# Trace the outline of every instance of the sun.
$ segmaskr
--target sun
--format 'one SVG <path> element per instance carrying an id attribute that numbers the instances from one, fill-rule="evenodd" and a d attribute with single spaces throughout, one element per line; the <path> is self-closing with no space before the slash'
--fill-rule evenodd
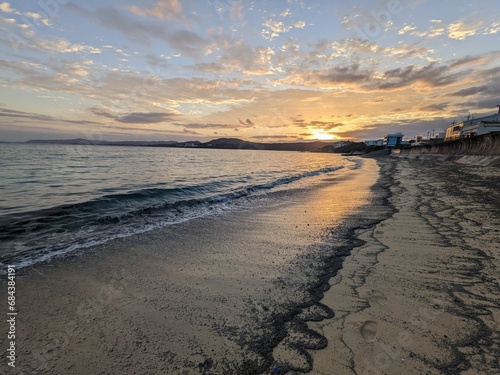
<path id="1" fill-rule="evenodd" d="M 314 135 L 315 139 L 320 140 L 332 140 L 335 138 L 334 135 L 326 133 L 322 132 L 324 131 L 318 131 L 320 132 L 315 132 Z"/>

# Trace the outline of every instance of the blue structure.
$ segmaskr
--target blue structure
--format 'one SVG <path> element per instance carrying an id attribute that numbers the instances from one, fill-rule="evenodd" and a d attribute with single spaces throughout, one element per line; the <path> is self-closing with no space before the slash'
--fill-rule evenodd
<path id="1" fill-rule="evenodd" d="M 402 143 L 402 141 L 404 134 L 400 133 L 388 134 L 384 139 L 384 145 L 387 147 L 394 147 Z"/>

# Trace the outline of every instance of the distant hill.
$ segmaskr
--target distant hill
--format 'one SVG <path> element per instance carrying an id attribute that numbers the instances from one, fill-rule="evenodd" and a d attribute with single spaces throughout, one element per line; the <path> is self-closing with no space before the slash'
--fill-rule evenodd
<path id="1" fill-rule="evenodd" d="M 333 142 L 322 141 L 287 143 L 266 143 L 250 142 L 235 138 L 220 138 L 204 143 L 197 141 L 180 142 L 174 141 L 108 141 L 78 138 L 77 139 L 59 140 L 31 140 L 25 143 L 32 144 L 55 144 L 78 145 L 96 145 L 119 146 L 154 147 L 176 147 L 199 148 L 230 149 L 272 150 L 291 151 L 298 151 L 321 152 L 330 151 Z"/>
<path id="2" fill-rule="evenodd" d="M 235 138 L 219 138 L 203 144 L 202 147 L 212 148 L 235 149 L 271 150 L 292 151 L 305 151 L 316 152 L 323 151 L 324 146 L 330 146 L 332 142 L 319 141 L 311 142 L 278 143 L 262 143 L 245 141 Z"/>

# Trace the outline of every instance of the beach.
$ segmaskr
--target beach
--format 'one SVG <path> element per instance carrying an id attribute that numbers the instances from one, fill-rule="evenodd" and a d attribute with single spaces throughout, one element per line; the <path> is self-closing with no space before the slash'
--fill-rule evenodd
<path id="1" fill-rule="evenodd" d="M 499 197 L 500 169 L 465 165 L 437 161 L 380 159 L 382 171 L 394 179 L 388 203 L 395 209 L 394 215 L 358 235 L 366 244 L 354 249 L 337 275 L 330 281 L 331 287 L 321 302 L 335 310 L 335 318 L 309 325 L 328 339 L 329 349 L 314 353 L 314 374 L 500 374 L 500 334 L 499 330 L 500 308 L 498 297 L 500 273 L 500 232 Z"/>
<path id="2" fill-rule="evenodd" d="M 38 374 L 255 374 L 267 373 L 358 374 L 494 374 L 499 372 L 499 304 L 498 300 L 500 227 L 498 183 L 500 179 L 499 169 L 386 157 L 378 159 L 363 159 L 358 168 L 328 175 L 313 188 L 274 193 L 268 202 L 252 208 L 194 220 L 110 242 L 22 270 L 17 276 L 17 368 L 11 373 Z M 6 286 L 2 279 L 2 298 L 6 298 Z"/>

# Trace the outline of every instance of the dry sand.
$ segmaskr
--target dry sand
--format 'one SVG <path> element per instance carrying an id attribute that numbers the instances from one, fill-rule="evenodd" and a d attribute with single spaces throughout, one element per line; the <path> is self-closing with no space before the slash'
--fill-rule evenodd
<path id="1" fill-rule="evenodd" d="M 331 287 L 321 302 L 335 310 L 335 318 L 308 325 L 328 339 L 328 350 L 314 352 L 314 374 L 500 374 L 500 300 L 499 296 L 500 264 L 500 168 L 465 166 L 443 162 L 381 159 L 383 174 L 395 176 L 390 203 L 397 211 L 393 216 L 359 235 L 366 243 L 352 252 L 337 275 L 330 281 Z"/>

